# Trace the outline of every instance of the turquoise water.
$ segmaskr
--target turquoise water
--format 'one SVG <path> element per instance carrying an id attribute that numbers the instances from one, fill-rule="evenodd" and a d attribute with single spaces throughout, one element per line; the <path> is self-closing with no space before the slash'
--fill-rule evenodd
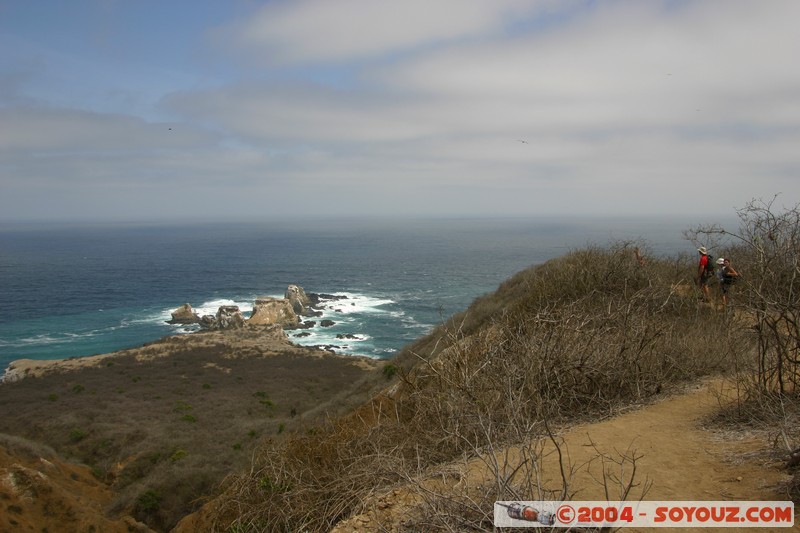
<path id="1" fill-rule="evenodd" d="M 178 225 L 5 225 L 0 231 L 0 367 L 18 358 L 47 359 L 89 355 L 137 346 L 167 335 L 192 332 L 192 328 L 166 324 L 172 310 L 187 302 L 202 313 L 213 314 L 221 304 L 237 304 L 247 314 L 258 296 L 283 296 L 289 283 L 300 285 L 308 292 L 347 295 L 316 321 L 327 318 L 336 322 L 332 328 L 314 327 L 307 338 L 289 337 L 297 343 L 337 345 L 337 352 L 385 358 L 428 331 L 443 318 L 466 308 L 476 297 L 493 290 L 513 273 L 591 243 L 604 244 L 610 241 L 643 239 L 656 255 L 694 250 L 680 232 L 693 221 L 658 219 L 563 219 L 344 220 Z M 339 334 L 355 335 L 356 339 L 336 339 Z"/>

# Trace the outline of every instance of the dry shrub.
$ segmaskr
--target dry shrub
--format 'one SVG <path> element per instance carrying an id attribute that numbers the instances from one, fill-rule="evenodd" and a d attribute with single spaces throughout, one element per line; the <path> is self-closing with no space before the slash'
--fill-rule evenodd
<path id="1" fill-rule="evenodd" d="M 50 458 L 57 457 L 57 453 L 53 449 L 46 445 L 17 436 L 0 433 L 0 447 L 4 448 L 12 455 L 30 460 L 37 460 L 40 458 Z"/>
<path id="2" fill-rule="evenodd" d="M 502 285 L 495 294 L 480 298 L 465 312 L 450 319 L 428 337 L 407 348 L 395 362 L 403 379 L 390 397 L 382 396 L 353 414 L 264 448 L 248 472 L 230 480 L 216 510 L 214 527 L 218 530 L 324 531 L 350 515 L 365 510 L 369 499 L 396 486 L 410 487 L 420 505 L 407 514 L 403 527 L 409 530 L 482 530 L 491 528 L 491 501 L 512 499 L 529 500 L 570 497 L 567 459 L 559 461 L 562 474 L 556 487 L 539 484 L 542 437 L 559 446 L 552 428 L 584 417 L 610 414 L 619 405 L 647 399 L 672 383 L 697 377 L 726 368 L 728 347 L 748 344 L 748 332 L 731 326 L 724 314 L 715 313 L 676 292 L 676 262 L 651 259 L 644 267 L 635 263 L 630 243 L 620 243 L 608 249 L 590 248 L 520 273 Z M 477 460 L 484 464 L 491 478 L 468 482 L 453 465 Z M 631 489 L 635 480 L 610 476 L 604 480 Z M 633 453 L 617 463 L 636 464 Z M 515 445 L 513 456 L 504 451 Z"/>
<path id="3" fill-rule="evenodd" d="M 718 226 L 700 226 L 686 233 L 696 243 L 714 244 L 718 255 L 731 258 L 740 278 L 734 289 L 735 312 L 750 329 L 755 340 L 752 350 L 735 352 L 737 397 L 735 403 L 720 412 L 716 422 L 731 426 L 749 426 L 765 433 L 774 444 L 773 452 L 785 459 L 800 447 L 800 432 L 797 428 L 798 412 L 797 401 L 800 396 L 800 205 L 779 209 L 777 196 L 768 201 L 753 200 L 737 211 L 740 227 L 731 230 Z M 798 495 L 793 485 L 788 491 L 794 499 Z"/>
<path id="4" fill-rule="evenodd" d="M 738 211 L 739 229 L 729 230 L 719 226 L 698 227 L 687 232 L 687 237 L 697 242 L 703 240 L 715 243 L 720 254 L 732 259 L 741 279 L 736 286 L 737 306 L 753 325 L 757 338 L 757 356 L 748 365 L 744 385 L 748 385 L 748 396 L 759 394 L 784 396 L 800 394 L 800 204 L 779 210 L 776 197 L 769 201 L 753 200 Z"/>
<path id="5" fill-rule="evenodd" d="M 303 433 L 297 433 L 278 443 L 268 444 L 254 460 L 250 471 L 231 480 L 226 492 L 227 496 L 217 500 L 214 522 L 214 530 L 225 530 L 229 524 L 234 523 L 238 531 L 326 531 L 352 511 L 353 506 L 358 500 L 367 496 L 371 487 L 383 485 L 397 479 L 392 473 L 401 468 L 386 450 L 387 443 L 381 440 L 388 435 L 357 419 L 331 420 L 328 424 Z"/>
<path id="6" fill-rule="evenodd" d="M 800 471 L 794 473 L 792 477 L 787 484 L 787 495 L 793 502 L 797 503 L 800 499 Z"/>
<path id="7" fill-rule="evenodd" d="M 608 501 L 621 501 L 644 498 L 652 484 L 648 478 L 638 479 L 637 464 L 642 455 L 631 447 L 611 454 L 603 452 L 593 445 L 595 454 L 587 463 L 577 464 L 570 458 L 568 450 L 562 440 L 548 432 L 547 438 L 526 441 L 519 446 L 484 453 L 476 459 L 437 468 L 434 474 L 423 480 L 410 478 L 407 482 L 416 504 L 404 510 L 403 519 L 394 529 L 408 531 L 494 531 L 494 503 L 499 500 L 534 501 L 568 501 L 587 488 L 585 484 L 573 489 L 573 483 L 580 470 L 593 472 L 595 481 Z M 484 463 L 483 475 L 475 475 L 475 462 Z"/>

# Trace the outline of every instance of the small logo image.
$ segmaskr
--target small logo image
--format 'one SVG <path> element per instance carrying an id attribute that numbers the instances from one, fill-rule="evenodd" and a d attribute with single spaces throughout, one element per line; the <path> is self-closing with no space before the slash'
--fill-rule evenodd
<path id="1" fill-rule="evenodd" d="M 554 525 L 556 518 L 554 514 L 548 511 L 539 510 L 533 507 L 516 502 L 507 505 L 498 502 L 498 505 L 506 508 L 508 516 L 513 519 L 522 520 L 530 522 L 537 522 L 543 525 Z"/>

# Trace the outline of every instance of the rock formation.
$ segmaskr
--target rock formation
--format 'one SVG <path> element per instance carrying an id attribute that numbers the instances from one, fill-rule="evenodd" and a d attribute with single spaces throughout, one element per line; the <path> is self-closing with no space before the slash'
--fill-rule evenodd
<path id="1" fill-rule="evenodd" d="M 168 323 L 173 324 L 199 324 L 202 328 L 211 330 L 240 328 L 246 325 L 261 326 L 276 324 L 288 329 L 299 328 L 311 328 L 317 324 L 312 321 L 302 322 L 300 317 L 310 317 L 323 315 L 315 307 L 326 307 L 325 302 L 344 299 L 348 297 L 325 294 L 321 295 L 312 293 L 307 294 L 301 286 L 293 284 L 288 286 L 283 299 L 264 296 L 256 299 L 250 319 L 245 320 L 237 306 L 221 306 L 216 315 L 205 315 L 201 317 L 192 309 L 191 305 L 187 303 L 172 312 L 172 318 Z M 333 321 L 327 320 L 322 323 L 323 328 L 334 325 Z"/>
<path id="2" fill-rule="evenodd" d="M 221 306 L 218 310 L 216 317 L 217 325 L 218 329 L 238 329 L 243 327 L 245 323 L 244 318 L 240 311 L 238 306 Z"/>
<path id="3" fill-rule="evenodd" d="M 285 327 L 295 327 L 301 322 L 290 300 L 288 299 L 280 299 L 269 297 L 261 297 L 256 300 L 251 317 L 247 321 L 248 324 L 255 325 L 262 325 L 279 324 Z"/>
<path id="4" fill-rule="evenodd" d="M 313 303 L 309 297 L 305 292 L 303 288 L 297 285 L 288 285 L 285 295 L 285 299 L 289 301 L 295 313 L 299 316 L 308 316 L 310 311 L 309 306 Z"/>
<path id="5" fill-rule="evenodd" d="M 171 313 L 171 320 L 166 321 L 171 324 L 191 324 L 200 323 L 201 320 L 199 315 L 194 311 L 189 303 L 186 303 Z"/>
<path id="6" fill-rule="evenodd" d="M 245 324 L 245 320 L 238 306 L 220 306 L 216 315 L 217 316 L 205 315 L 198 321 L 203 328 L 212 330 L 221 329 L 239 329 L 243 328 Z"/>

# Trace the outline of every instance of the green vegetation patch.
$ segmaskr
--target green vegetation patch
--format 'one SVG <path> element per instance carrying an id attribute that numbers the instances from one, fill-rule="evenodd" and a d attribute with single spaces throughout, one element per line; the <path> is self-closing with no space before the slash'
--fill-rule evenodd
<path id="1" fill-rule="evenodd" d="M 187 457 L 189 453 L 185 450 L 181 448 L 176 448 L 169 458 L 171 462 L 175 463 Z"/>
<path id="2" fill-rule="evenodd" d="M 79 442 L 83 440 L 88 436 L 88 432 L 82 429 L 78 428 L 74 428 L 69 432 L 68 437 L 70 442 L 75 443 Z"/>
<path id="3" fill-rule="evenodd" d="M 148 513 L 152 513 L 159 510 L 162 497 L 158 492 L 152 489 L 149 489 L 137 497 L 136 502 L 136 507 L 138 512 Z"/>

